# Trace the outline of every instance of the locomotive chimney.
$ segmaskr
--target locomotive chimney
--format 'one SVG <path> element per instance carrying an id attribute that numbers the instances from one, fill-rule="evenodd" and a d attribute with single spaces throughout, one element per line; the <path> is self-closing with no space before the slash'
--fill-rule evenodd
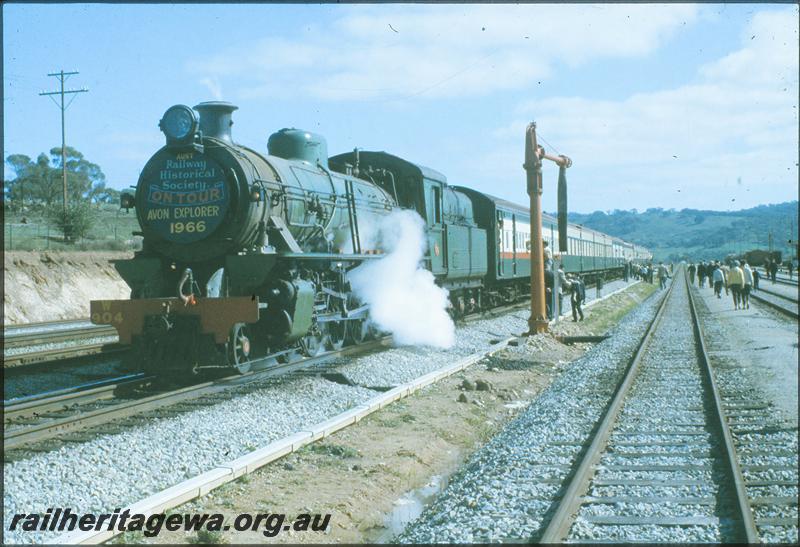
<path id="1" fill-rule="evenodd" d="M 193 108 L 200 114 L 200 129 L 205 137 L 213 137 L 231 143 L 232 112 L 238 109 L 238 107 L 228 102 L 220 101 L 201 102 Z"/>

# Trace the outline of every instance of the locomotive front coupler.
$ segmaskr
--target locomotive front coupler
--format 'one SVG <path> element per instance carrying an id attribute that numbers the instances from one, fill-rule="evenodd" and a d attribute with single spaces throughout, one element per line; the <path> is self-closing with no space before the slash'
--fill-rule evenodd
<path id="1" fill-rule="evenodd" d="M 199 287 L 194 280 L 192 271 L 190 268 L 186 268 L 183 273 L 179 281 L 177 289 L 178 296 L 183 302 L 185 306 L 196 304 L 195 294 L 199 293 Z M 184 288 L 188 282 L 189 291 L 188 295 L 184 294 Z"/>

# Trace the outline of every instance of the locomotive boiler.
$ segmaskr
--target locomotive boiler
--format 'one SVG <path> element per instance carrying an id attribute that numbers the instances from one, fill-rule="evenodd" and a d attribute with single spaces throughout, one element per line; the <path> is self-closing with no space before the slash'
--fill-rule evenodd
<path id="1" fill-rule="evenodd" d="M 328 169 L 327 146 L 322 136 L 296 129 L 282 129 L 269 137 L 267 155 L 233 142 L 231 135 L 233 104 L 207 101 L 192 108 L 180 104 L 167 109 L 159 124 L 166 138 L 166 144 L 153 155 L 142 170 L 134 196 L 123 195 L 123 207 L 135 207 L 144 247 L 131 259 L 116 261 L 115 267 L 131 289 L 131 300 L 97 301 L 91 303 L 91 321 L 116 326 L 121 344 L 132 345 L 132 367 L 157 373 L 194 371 L 219 367 L 247 371 L 254 359 L 294 345 L 309 354 L 353 340 L 358 342 L 366 334 L 366 309 L 349 293 L 346 272 L 364 261 L 381 256 L 368 239 L 360 235 L 396 206 L 395 198 L 376 184 Z"/>

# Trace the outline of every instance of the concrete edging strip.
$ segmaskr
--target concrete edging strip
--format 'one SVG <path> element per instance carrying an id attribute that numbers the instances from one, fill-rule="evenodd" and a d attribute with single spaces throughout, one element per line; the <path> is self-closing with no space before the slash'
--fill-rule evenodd
<path id="1" fill-rule="evenodd" d="M 470 355 L 449 366 L 439 369 L 391 389 L 359 405 L 322 422 L 315 424 L 287 437 L 278 440 L 247 454 L 150 496 L 125 508 L 132 514 L 143 514 L 147 516 L 168 510 L 207 493 L 217 487 L 232 481 L 305 446 L 359 421 L 366 416 L 416 392 L 420 389 L 441 380 L 478 362 L 483 358 L 507 346 L 516 337 L 509 337 L 485 350 Z M 104 542 L 121 533 L 120 531 L 92 530 L 71 532 L 55 538 L 53 544 L 83 544 Z"/>

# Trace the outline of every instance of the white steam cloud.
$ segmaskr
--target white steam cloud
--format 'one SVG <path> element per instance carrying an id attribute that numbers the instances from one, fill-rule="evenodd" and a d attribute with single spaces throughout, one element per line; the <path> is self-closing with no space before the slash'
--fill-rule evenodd
<path id="1" fill-rule="evenodd" d="M 217 77 L 211 76 L 213 77 L 207 77 L 200 80 L 201 84 L 205 85 L 211 94 L 214 100 L 222 100 L 222 94 L 221 85 Z"/>
<path id="2" fill-rule="evenodd" d="M 361 265 L 349 274 L 350 284 L 356 296 L 369 305 L 371 319 L 380 329 L 392 332 L 395 343 L 401 345 L 425 345 L 443 348 L 451 347 L 455 341 L 455 327 L 446 310 L 448 306 L 448 291 L 436 285 L 433 274 L 422 267 L 421 263 L 426 247 L 424 222 L 415 211 L 398 210 L 383 218 L 377 228 L 380 246 L 387 254 L 381 258 Z"/>

